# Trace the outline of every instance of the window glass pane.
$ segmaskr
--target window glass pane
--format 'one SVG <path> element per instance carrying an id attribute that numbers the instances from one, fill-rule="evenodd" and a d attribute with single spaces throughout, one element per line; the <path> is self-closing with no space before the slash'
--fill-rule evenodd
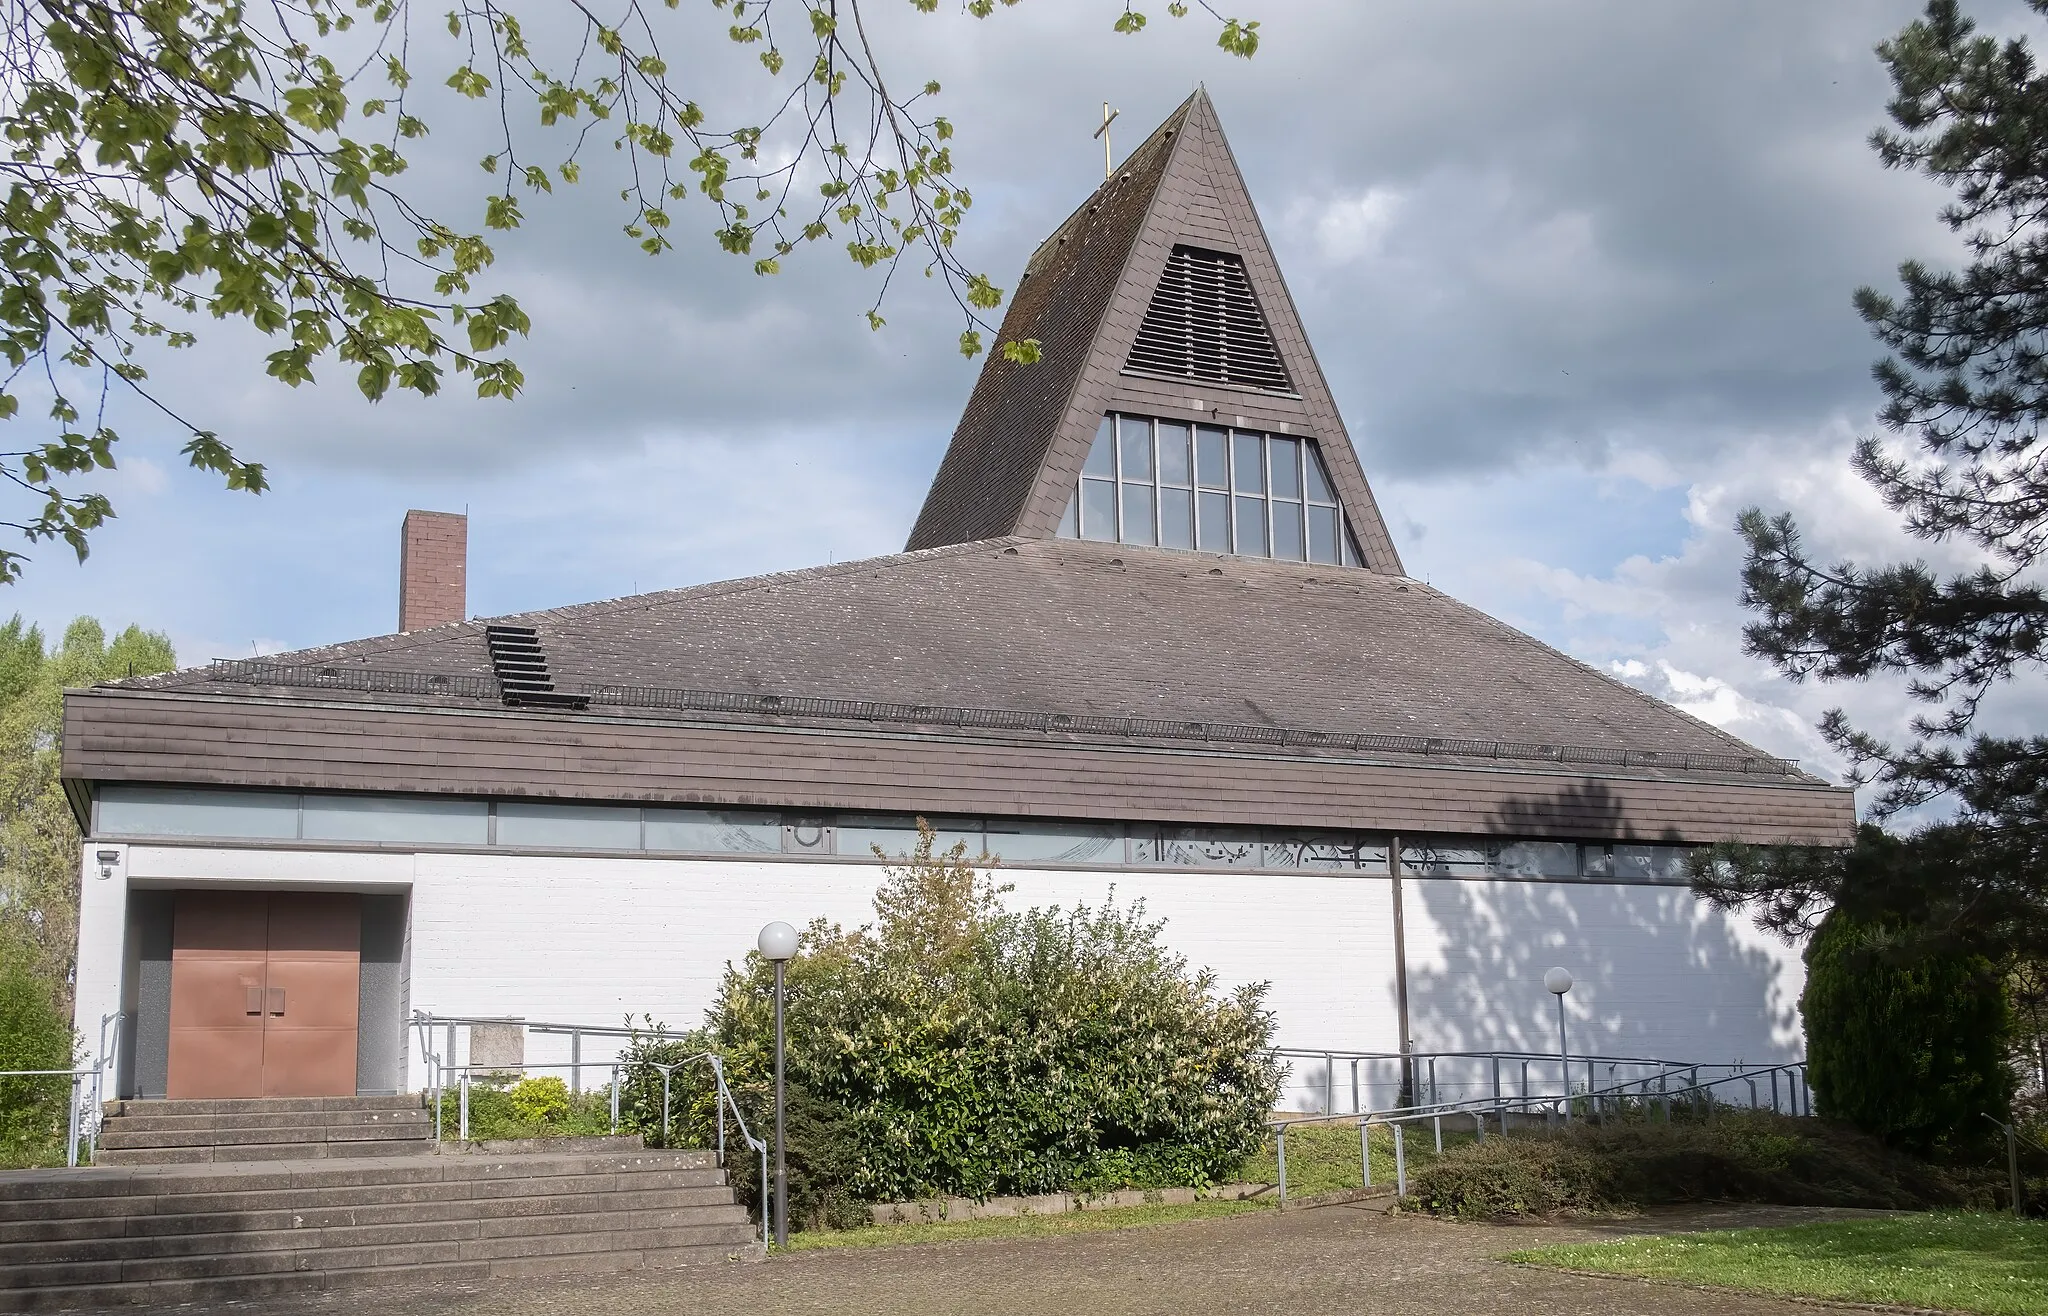
<path id="1" fill-rule="evenodd" d="M 1430 876 L 1482 877 L 1491 875 L 1495 848 L 1483 843 L 1457 841 L 1443 843 L 1403 844 L 1401 870 L 1411 875 Z"/>
<path id="2" fill-rule="evenodd" d="M 105 786 L 99 792 L 98 831 L 103 834 L 128 835 L 239 837 L 287 840 L 298 836 L 299 796 L 293 793 L 244 792 L 125 786 Z"/>
<path id="3" fill-rule="evenodd" d="M 1156 543 L 1156 529 L 1154 521 L 1154 490 L 1152 485 L 1125 482 L 1122 486 L 1123 520 L 1122 541 L 1130 544 L 1149 545 Z"/>
<path id="4" fill-rule="evenodd" d="M 1200 426 L 1196 431 L 1197 451 L 1197 469 L 1200 485 L 1205 488 L 1228 489 L 1228 435 L 1224 430 Z"/>
<path id="5" fill-rule="evenodd" d="M 1078 537 L 1078 492 L 1069 501 L 1063 514 L 1057 530 L 1057 537 L 1072 539 Z"/>
<path id="6" fill-rule="evenodd" d="M 890 861 L 910 857 L 920 837 L 914 816 L 841 816 L 835 827 L 837 853 L 841 856 L 874 859 L 874 848 L 878 846 Z M 928 820 L 936 832 L 933 856 L 945 856 L 957 844 L 964 844 L 966 857 L 972 861 L 984 853 L 985 833 L 978 822 L 934 818 Z"/>
<path id="7" fill-rule="evenodd" d="M 1269 442 L 1272 494 L 1279 498 L 1299 499 L 1300 493 L 1299 444 L 1291 438 L 1273 437 Z"/>
<path id="8" fill-rule="evenodd" d="M 1113 824 L 1071 824 L 1020 822 L 992 824 L 987 832 L 989 853 L 1011 867 L 1034 862 L 1051 863 L 1079 863 L 1098 862 L 1105 866 L 1121 866 L 1125 861 L 1121 827 Z"/>
<path id="9" fill-rule="evenodd" d="M 1346 524 L 1343 529 L 1341 540 L 1343 551 L 1343 565 L 1354 567 L 1362 565 L 1362 557 L 1358 550 L 1355 539 Z"/>
<path id="10" fill-rule="evenodd" d="M 1305 443 L 1305 460 L 1308 497 L 1313 500 L 1333 503 L 1337 500 L 1329 481 L 1317 448 L 1314 443 Z"/>
<path id="11" fill-rule="evenodd" d="M 1194 547 L 1193 506 L 1193 492 L 1186 489 L 1163 487 L 1160 491 L 1160 542 L 1163 547 L 1186 549 Z"/>
<path id="12" fill-rule="evenodd" d="M 1338 513 L 1336 508 L 1311 505 L 1307 509 L 1309 561 L 1336 565 L 1339 552 L 1337 539 Z"/>
<path id="13" fill-rule="evenodd" d="M 1150 481 L 1153 477 L 1153 455 L 1150 420 L 1127 417 L 1119 417 L 1121 477 L 1127 481 L 1136 480 Z"/>
<path id="14" fill-rule="evenodd" d="M 1184 424 L 1161 421 L 1157 426 L 1159 469 L 1159 480 L 1161 484 L 1185 486 L 1191 484 L 1190 451 L 1190 428 Z"/>
<path id="15" fill-rule="evenodd" d="M 1199 496 L 1200 517 L 1198 547 L 1213 552 L 1231 552 L 1231 543 L 1229 529 L 1229 496 L 1224 493 L 1204 491 Z"/>
<path id="16" fill-rule="evenodd" d="M 1387 873 L 1387 845 L 1384 839 L 1363 839 L 1342 835 L 1308 835 L 1266 839 L 1263 845 L 1263 866 L 1269 868 L 1288 868 L 1324 871 L 1364 871 L 1382 874 Z"/>
<path id="17" fill-rule="evenodd" d="M 1082 515 L 1082 536 L 1088 540 L 1113 541 L 1117 538 L 1115 485 L 1107 480 L 1084 479 L 1081 483 Z"/>
<path id="18" fill-rule="evenodd" d="M 1526 877 L 1571 878 L 1579 876 L 1579 848 L 1576 843 L 1534 842 L 1517 842 L 1500 847 L 1495 862 L 1495 870 L 1503 874 Z"/>
<path id="19" fill-rule="evenodd" d="M 1129 862 L 1137 866 L 1257 868 L 1262 858 L 1261 842 L 1256 835 L 1218 830 L 1189 828 L 1146 828 L 1134 830 Z"/>
<path id="20" fill-rule="evenodd" d="M 1299 561 L 1304 559 L 1302 504 L 1296 502 L 1276 501 L 1271 504 L 1273 523 L 1273 553 L 1275 557 Z"/>
<path id="21" fill-rule="evenodd" d="M 1617 845 L 1613 847 L 1612 875 L 1620 881 L 1684 885 L 1691 881 L 1686 862 L 1687 851 L 1680 847 Z"/>
<path id="22" fill-rule="evenodd" d="M 649 808 L 645 812 L 645 843 L 648 850 L 714 853 L 773 853 L 781 851 L 781 826 L 777 815 L 767 813 Z"/>
<path id="23" fill-rule="evenodd" d="M 307 839 L 373 842 L 402 842 L 482 846 L 488 842 L 488 804 L 480 800 L 446 800 L 380 796 L 306 796 L 304 802 L 302 835 Z"/>
<path id="24" fill-rule="evenodd" d="M 1261 498 L 1240 496 L 1235 499 L 1235 551 L 1240 555 L 1267 556 L 1266 535 L 1266 502 Z"/>
<path id="25" fill-rule="evenodd" d="M 640 817 L 638 808 L 591 805 L 503 801 L 497 807 L 497 844 L 505 846 L 525 846 L 603 849 L 638 849 L 640 845 Z"/>
<path id="26" fill-rule="evenodd" d="M 1241 494 L 1265 492 L 1262 435 L 1233 432 L 1233 457 L 1237 492 Z"/>
<path id="27" fill-rule="evenodd" d="M 1109 478 L 1114 478 L 1113 419 L 1105 415 L 1099 426 L 1097 434 L 1084 467 L 1084 473 Z"/>

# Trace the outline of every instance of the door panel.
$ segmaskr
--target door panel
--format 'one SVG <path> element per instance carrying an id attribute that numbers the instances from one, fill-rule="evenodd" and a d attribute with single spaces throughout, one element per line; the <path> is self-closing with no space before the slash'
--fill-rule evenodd
<path id="1" fill-rule="evenodd" d="M 267 901 L 261 894 L 190 891 L 177 893 L 174 908 L 167 1096 L 174 1098 L 245 1097 L 261 1090 L 268 925 Z"/>
<path id="2" fill-rule="evenodd" d="M 355 1094 L 360 973 L 360 897 L 340 893 L 189 891 L 176 893 L 174 920 L 168 1094 L 172 1098 L 276 1096 L 342 1096 Z"/>
<path id="3" fill-rule="evenodd" d="M 267 979 L 264 1007 L 263 1091 L 268 1096 L 331 1096 L 355 1094 L 360 973 L 360 897 L 338 893 L 272 893 L 269 906 Z"/>

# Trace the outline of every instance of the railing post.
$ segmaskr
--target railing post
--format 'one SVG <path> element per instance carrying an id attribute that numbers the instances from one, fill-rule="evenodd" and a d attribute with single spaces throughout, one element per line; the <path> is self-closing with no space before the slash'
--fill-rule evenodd
<path id="1" fill-rule="evenodd" d="M 466 1066 L 461 1072 L 459 1092 L 459 1117 L 458 1140 L 465 1143 L 469 1140 L 469 1102 L 470 1074 Z"/>
<path id="2" fill-rule="evenodd" d="M 1362 1120 L 1360 1124 L 1361 1145 L 1362 1185 L 1368 1188 L 1372 1186 L 1372 1175 L 1370 1161 L 1369 1136 L 1370 1124 Z"/>
<path id="3" fill-rule="evenodd" d="M 1353 1114 L 1362 1113 L 1359 1077 L 1359 1059 L 1353 1058 L 1350 1062 L 1352 1096 L 1353 1100 Z"/>
<path id="4" fill-rule="evenodd" d="M 1335 1114 L 1334 1096 L 1335 1092 L 1334 1055 L 1326 1051 L 1325 1056 L 1326 1084 L 1326 1102 L 1324 1114 Z"/>
<path id="5" fill-rule="evenodd" d="M 78 1162 L 79 1123 L 83 1084 L 81 1075 L 74 1073 L 70 1077 L 70 1098 L 67 1125 L 67 1167 L 76 1167 Z"/>
<path id="6" fill-rule="evenodd" d="M 611 1094 L 610 1104 L 611 1108 L 611 1130 L 614 1135 L 618 1134 L 620 1119 L 621 1066 L 615 1061 L 612 1067 Z"/>
<path id="7" fill-rule="evenodd" d="M 1778 1070 L 1774 1068 L 1770 1074 L 1771 1105 L 1774 1114 L 1780 1113 L 1779 1106 L 1779 1095 Z"/>
<path id="8" fill-rule="evenodd" d="M 663 1110 L 662 1133 L 664 1149 L 670 1146 L 670 1083 L 672 1067 L 660 1067 L 663 1078 Z"/>
<path id="9" fill-rule="evenodd" d="M 1492 1059 L 1493 1094 L 1503 1136 L 1507 1134 L 1507 1111 L 1503 1100 L 1500 1056 L 1496 1053 Z"/>
<path id="10" fill-rule="evenodd" d="M 572 1092 L 579 1095 L 582 1091 L 581 1075 L 582 1045 L 582 1034 L 580 1030 L 571 1030 L 571 1042 Z"/>
<path id="11" fill-rule="evenodd" d="M 1286 1156 L 1285 1143 L 1287 1126 L 1283 1123 L 1277 1126 L 1276 1151 L 1279 1205 L 1284 1209 L 1287 1198 Z"/>
<path id="12" fill-rule="evenodd" d="M 1396 1120 L 1393 1125 L 1397 1195 L 1404 1198 L 1407 1194 L 1407 1187 L 1403 1130 L 1402 1124 Z"/>

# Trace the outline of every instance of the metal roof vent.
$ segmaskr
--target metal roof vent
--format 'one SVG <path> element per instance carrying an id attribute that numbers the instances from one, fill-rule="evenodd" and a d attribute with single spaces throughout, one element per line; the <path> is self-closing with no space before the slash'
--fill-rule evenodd
<path id="1" fill-rule="evenodd" d="M 1291 383 L 1239 256 L 1182 245 L 1174 247 L 1150 302 L 1125 367 L 1130 370 L 1277 392 L 1292 392 Z"/>
<path id="2" fill-rule="evenodd" d="M 499 681 L 504 704 L 515 707 L 539 707 L 579 710 L 589 707 L 590 695 L 556 691 L 536 630 L 530 626 L 486 625 L 485 634 L 494 671 Z"/>

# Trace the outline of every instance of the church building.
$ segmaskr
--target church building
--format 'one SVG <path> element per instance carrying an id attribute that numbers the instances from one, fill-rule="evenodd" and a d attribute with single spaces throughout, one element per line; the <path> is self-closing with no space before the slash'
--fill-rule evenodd
<path id="1" fill-rule="evenodd" d="M 1018 907 L 1142 901 L 1168 945 L 1227 986 L 1266 981 L 1282 1047 L 1373 1053 L 1556 1048 L 1557 1008 L 1542 975 L 1561 964 L 1578 980 L 1566 1002 L 1573 1052 L 1764 1066 L 1801 1057 L 1798 952 L 1701 902 L 1686 885 L 1687 848 L 1724 840 L 1841 845 L 1851 837 L 1853 796 L 1407 576 L 1208 97 L 1197 91 L 1037 249 L 1018 280 L 1000 338 L 1041 343 L 1034 365 L 989 356 L 901 554 L 489 619 L 465 618 L 463 519 L 416 512 L 406 519 L 399 634 L 76 690 L 66 700 L 62 772 L 84 831 L 76 1025 L 124 1095 L 186 1097 L 387 1093 L 426 1083 L 416 1014 L 616 1026 L 628 1014 L 690 1027 L 768 920 L 866 922 L 884 854 L 907 852 L 919 817 L 998 862 Z M 1290 1103 L 1314 1105 L 1317 1076 L 1302 1067 Z"/>

